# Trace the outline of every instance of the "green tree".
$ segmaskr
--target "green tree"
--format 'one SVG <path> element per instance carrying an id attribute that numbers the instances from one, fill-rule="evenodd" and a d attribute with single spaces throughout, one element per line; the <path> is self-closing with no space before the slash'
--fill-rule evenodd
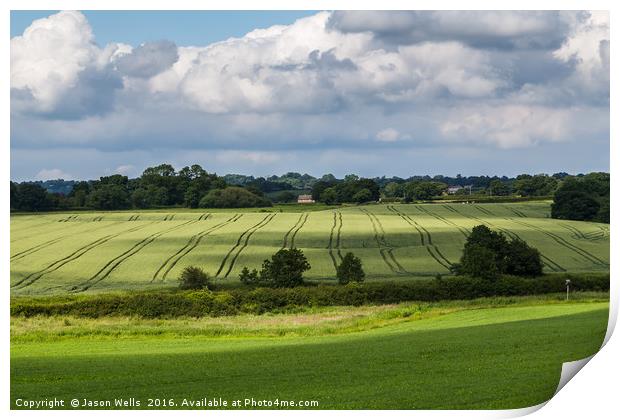
<path id="1" fill-rule="evenodd" d="M 275 202 L 284 203 L 289 203 L 295 201 L 297 197 L 295 194 L 289 191 L 283 191 L 279 193 L 278 193 L 275 199 L 277 201 Z"/>
<path id="2" fill-rule="evenodd" d="M 186 289 L 197 290 L 206 288 L 210 288 L 211 278 L 208 274 L 204 272 L 201 268 L 193 266 L 185 267 L 179 277 L 179 289 Z"/>
<path id="3" fill-rule="evenodd" d="M 124 209 L 129 208 L 130 204 L 129 199 L 129 195 L 126 189 L 123 185 L 111 184 L 104 184 L 99 186 L 89 195 L 88 200 L 89 205 L 96 209 L 103 210 L 107 210 Z"/>
<path id="4" fill-rule="evenodd" d="M 186 190 L 184 194 L 184 206 L 191 208 L 195 208 L 199 207 L 201 198 L 205 195 L 207 191 L 205 191 L 197 184 L 190 184 Z"/>
<path id="5" fill-rule="evenodd" d="M 505 272 L 508 274 L 522 276 L 534 276 L 541 275 L 543 271 L 543 267 L 540 252 L 536 249 L 530 246 L 522 240 L 514 237 L 507 245 L 506 255 L 507 253 Z"/>
<path id="6" fill-rule="evenodd" d="M 213 189 L 200 200 L 199 206 L 203 208 L 227 208 L 262 207 L 268 207 L 272 206 L 271 201 L 263 197 L 260 197 L 241 187 L 228 187 L 223 189 Z"/>
<path id="7" fill-rule="evenodd" d="M 321 193 L 320 197 L 320 201 L 324 203 L 329 205 L 338 204 L 339 202 L 338 198 L 338 194 L 335 188 L 331 187 L 326 189 Z"/>
<path id="8" fill-rule="evenodd" d="M 460 261 L 453 269 L 458 274 L 488 279 L 495 279 L 502 274 L 507 274 L 525 276 L 533 276 L 542 274 L 542 262 L 539 251 L 516 237 L 509 242 L 502 233 L 495 232 L 484 225 L 478 225 L 473 228 L 466 241 Z"/>
<path id="9" fill-rule="evenodd" d="M 46 190 L 38 184 L 28 183 L 23 183 L 18 185 L 12 193 L 14 202 L 11 203 L 11 207 L 21 211 L 40 211 L 48 209 L 51 204 Z"/>
<path id="10" fill-rule="evenodd" d="M 352 198 L 354 202 L 361 204 L 361 203 L 365 203 L 371 201 L 373 197 L 371 192 L 368 188 L 364 188 L 355 193 Z"/>
<path id="11" fill-rule="evenodd" d="M 134 190 L 131 196 L 131 203 L 133 208 L 141 209 L 150 207 L 151 205 L 148 192 L 144 188 L 139 188 Z"/>
<path id="12" fill-rule="evenodd" d="M 487 247 L 477 244 L 470 244 L 469 246 L 465 246 L 459 267 L 459 274 L 468 275 L 474 277 L 488 279 L 495 279 L 500 276 L 501 271 L 497 265 L 495 252 Z"/>
<path id="13" fill-rule="evenodd" d="M 401 184 L 394 182 L 390 182 L 385 186 L 383 191 L 385 196 L 391 198 L 402 197 L 404 192 L 402 184 Z"/>
<path id="14" fill-rule="evenodd" d="M 556 190 L 551 208 L 551 217 L 559 219 L 582 220 L 592 220 L 609 223 L 610 176 L 606 173 L 591 173 L 587 175 L 578 177 L 565 177 L 560 187 Z"/>
<path id="15" fill-rule="evenodd" d="M 339 284 L 347 284 L 350 282 L 356 282 L 360 283 L 364 281 L 365 277 L 365 273 L 363 269 L 361 259 L 357 257 L 352 253 L 348 251 L 343 258 L 341 263 L 337 266 L 337 276 Z"/>
<path id="16" fill-rule="evenodd" d="M 73 204 L 78 207 L 84 207 L 87 203 L 88 194 L 90 193 L 91 187 L 89 183 L 85 181 L 81 181 L 74 184 L 72 190 L 67 196 L 73 200 Z"/>
<path id="17" fill-rule="evenodd" d="M 303 284 L 303 273 L 311 268 L 310 264 L 301 250 L 296 248 L 283 249 L 274 254 L 270 260 L 264 260 L 259 276 L 261 282 L 277 287 L 295 287 Z"/>
<path id="18" fill-rule="evenodd" d="M 497 179 L 490 182 L 488 190 L 489 191 L 489 195 L 501 196 L 505 196 L 509 195 L 511 190 L 509 185 Z"/>
<path id="19" fill-rule="evenodd" d="M 551 206 L 551 214 L 552 218 L 574 220 L 592 220 L 596 217 L 600 210 L 601 205 L 593 195 L 586 192 L 575 190 L 558 190 L 554 196 L 554 201 Z"/>
<path id="20" fill-rule="evenodd" d="M 239 276 L 240 278 L 241 283 L 247 285 L 259 285 L 260 281 L 259 272 L 255 269 L 254 269 L 250 271 L 247 267 L 243 267 L 243 268 Z"/>
<path id="21" fill-rule="evenodd" d="M 517 193 L 522 196 L 547 196 L 553 194 L 558 185 L 557 179 L 544 174 L 531 176 L 531 175 L 524 174 L 517 177 L 514 183 L 514 187 Z"/>

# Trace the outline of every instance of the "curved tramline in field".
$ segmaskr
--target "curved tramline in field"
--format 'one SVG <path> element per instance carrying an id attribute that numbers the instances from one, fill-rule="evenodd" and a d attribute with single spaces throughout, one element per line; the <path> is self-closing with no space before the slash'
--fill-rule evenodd
<path id="1" fill-rule="evenodd" d="M 417 209 L 440 221 L 457 229 L 458 229 L 465 238 L 469 235 L 469 231 L 466 229 L 460 226 L 454 222 L 442 216 L 440 216 L 435 213 L 434 213 L 422 206 L 416 206 Z M 444 207 L 449 208 L 447 205 Z"/>
<path id="2" fill-rule="evenodd" d="M 307 221 L 308 217 L 308 213 L 301 213 L 298 219 L 295 223 L 286 233 L 283 239 L 283 243 L 281 249 L 290 248 L 295 248 L 295 237 L 299 231 Z M 289 235 L 290 237 L 290 247 L 289 244 Z"/>
<path id="3" fill-rule="evenodd" d="M 400 217 L 417 231 L 420 236 L 421 245 L 425 247 L 429 255 L 440 265 L 449 271 L 451 270 L 452 262 L 445 257 L 437 246 L 438 245 L 433 244 L 431 235 L 429 231 L 419 224 L 409 216 L 402 213 L 393 206 L 387 206 L 388 209 Z M 427 239 L 425 240 L 425 233 Z"/>
<path id="4" fill-rule="evenodd" d="M 465 213 L 454 208 L 452 210 L 465 217 L 473 220 L 477 223 L 484 224 L 503 233 L 510 238 L 523 240 L 523 238 L 512 230 L 501 226 L 496 223 L 483 218 L 466 214 Z M 547 267 L 552 271 L 557 272 L 566 272 L 567 270 L 563 267 L 544 254 L 539 250 L 543 265 Z M 485 211 L 481 213 L 494 217 L 495 217 L 490 211 Z M 503 217 L 502 219 L 510 221 L 511 217 Z M 474 206 L 478 211 L 482 208 L 479 206 Z"/>
<path id="5" fill-rule="evenodd" d="M 62 235 L 48 241 L 43 242 L 37 245 L 11 255 L 10 260 L 12 261 L 16 261 L 29 255 L 35 253 L 55 244 L 59 242 L 64 239 L 69 238 L 77 233 L 67 233 Z M 86 230 L 90 233 L 103 229 L 108 228 L 116 224 L 123 223 L 121 222 L 115 222 L 103 226 L 99 226 L 94 229 L 88 225 Z"/>
<path id="6" fill-rule="evenodd" d="M 359 209 L 366 214 L 370 221 L 374 232 L 374 238 L 382 258 L 391 271 L 397 274 L 410 274 L 396 259 L 393 253 L 393 248 L 387 241 L 385 237 L 385 231 L 380 221 L 375 214 L 365 209 Z"/>
<path id="7" fill-rule="evenodd" d="M 158 277 L 161 273 L 161 281 L 165 280 L 169 272 L 177 265 L 180 260 L 194 250 L 201 242 L 203 238 L 231 223 L 238 221 L 243 215 L 241 214 L 236 214 L 225 221 L 202 231 L 192 236 L 185 245 L 174 254 L 164 261 L 164 262 L 156 271 L 151 280 L 154 281 L 158 280 Z M 208 220 L 202 216 L 197 220 Z"/>
<path id="8" fill-rule="evenodd" d="M 223 271 L 229 258 L 231 258 L 228 264 L 228 268 L 224 274 L 225 279 L 230 274 L 238 257 L 248 245 L 250 237 L 260 229 L 272 221 L 276 217 L 275 213 L 264 217 L 261 221 L 242 233 L 235 244 L 224 257 L 215 275 L 219 276 Z"/>
<path id="9" fill-rule="evenodd" d="M 11 217 L 12 240 L 11 249 L 11 293 L 15 295 L 55 292 L 113 290 L 158 287 L 179 274 L 186 266 L 196 265 L 224 282 L 237 282 L 235 273 L 243 266 L 258 268 L 264 260 L 282 248 L 299 248 L 305 253 L 312 267 L 306 274 L 306 280 L 334 282 L 336 270 L 346 250 L 361 258 L 368 282 L 385 281 L 411 281 L 439 274 L 450 275 L 450 266 L 460 259 L 465 238 L 474 225 L 484 224 L 512 238 L 519 238 L 541 251 L 545 272 L 607 272 L 609 268 L 609 225 L 547 218 L 549 203 L 528 202 L 515 204 L 401 204 L 350 206 L 314 211 L 300 205 L 298 212 L 275 212 L 263 213 L 252 210 L 175 211 L 99 212 L 68 214 L 15 215 Z"/>
<path id="10" fill-rule="evenodd" d="M 609 263 L 606 262 L 582 248 L 576 245 L 569 242 L 560 236 L 528 223 L 521 221 L 515 221 L 515 222 L 531 228 L 536 230 L 548 236 L 560 245 L 569 249 L 573 251 L 578 254 L 585 259 L 595 264 L 600 265 L 604 267 L 609 268 Z"/>
<path id="11" fill-rule="evenodd" d="M 96 273 L 87 281 L 79 285 L 72 288 L 73 291 L 86 291 L 94 285 L 104 280 L 120 265 L 128 259 L 142 250 L 147 246 L 163 235 L 191 224 L 197 223 L 197 221 L 193 220 L 191 221 L 187 221 L 173 227 L 167 228 L 146 237 L 121 254 L 109 261 Z"/>
<path id="12" fill-rule="evenodd" d="M 59 269 L 65 265 L 78 259 L 91 250 L 109 241 L 114 238 L 126 233 L 133 232 L 142 229 L 149 224 L 145 224 L 128 230 L 124 232 L 108 235 L 94 241 L 82 247 L 68 255 L 60 259 L 55 261 L 43 269 L 39 271 L 30 274 L 13 284 L 10 288 L 17 289 L 22 289 L 31 285 L 47 274 L 51 273 Z"/>

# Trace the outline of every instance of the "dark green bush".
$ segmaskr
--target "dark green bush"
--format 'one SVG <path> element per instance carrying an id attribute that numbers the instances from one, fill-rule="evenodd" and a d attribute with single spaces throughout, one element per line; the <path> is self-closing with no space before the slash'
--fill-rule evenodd
<path id="1" fill-rule="evenodd" d="M 295 287 L 303 284 L 303 273 L 311 268 L 311 267 L 304 254 L 300 249 L 294 248 L 290 249 L 282 249 L 277 252 L 268 260 L 264 260 L 259 276 L 259 284 L 275 287 Z"/>
<path id="2" fill-rule="evenodd" d="M 343 258 L 341 263 L 337 266 L 337 276 L 339 284 L 346 284 L 350 282 L 363 282 L 365 277 L 365 272 L 363 271 L 361 259 L 357 257 L 356 258 L 352 252 L 347 252 Z"/>
<path id="3" fill-rule="evenodd" d="M 490 280 L 497 279 L 503 274 L 525 276 L 537 276 L 542 274 L 542 261 L 539 251 L 518 238 L 514 238 L 509 241 L 502 232 L 496 232 L 484 225 L 479 225 L 474 227 L 468 237 L 463 250 L 463 254 L 458 264 L 454 264 L 450 269 L 457 274 Z"/>
<path id="4" fill-rule="evenodd" d="M 210 288 L 211 277 L 200 268 L 193 266 L 187 266 L 182 272 L 179 277 L 179 288 L 186 290 L 197 290 L 206 288 Z"/>

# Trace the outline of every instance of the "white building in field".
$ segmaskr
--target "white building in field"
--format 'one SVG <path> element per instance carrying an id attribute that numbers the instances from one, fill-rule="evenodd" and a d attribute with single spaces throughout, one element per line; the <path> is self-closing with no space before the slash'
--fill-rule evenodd
<path id="1" fill-rule="evenodd" d="M 315 203 L 315 200 L 312 199 L 312 195 L 309 195 L 305 194 L 303 195 L 299 195 L 297 200 L 297 204 L 298 203 L 302 204 Z"/>

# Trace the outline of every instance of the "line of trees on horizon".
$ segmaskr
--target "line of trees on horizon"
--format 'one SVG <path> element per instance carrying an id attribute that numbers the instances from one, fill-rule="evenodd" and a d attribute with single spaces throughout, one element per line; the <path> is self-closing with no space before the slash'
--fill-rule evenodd
<path id="1" fill-rule="evenodd" d="M 36 211 L 80 209 L 110 210 L 173 207 L 199 208 L 269 207 L 274 203 L 295 202 L 299 194 L 311 194 L 315 201 L 331 205 L 346 203 L 364 203 L 382 200 L 407 202 L 431 200 L 447 193 L 449 186 L 455 197 L 468 196 L 474 199 L 484 197 L 539 197 L 554 198 L 551 216 L 555 218 L 609 222 L 609 173 L 597 172 L 586 174 L 570 175 L 564 172 L 553 174 L 519 175 L 513 178 L 493 176 L 413 176 L 408 178 L 386 177 L 364 178 L 351 173 L 340 180 L 330 173 L 316 179 L 312 175 L 289 172 L 280 176 L 258 177 L 234 174 L 222 176 L 208 172 L 196 164 L 184 167 L 177 172 L 171 164 L 162 164 L 145 169 L 141 176 L 131 179 L 124 175 L 116 174 L 89 181 L 61 180 L 11 183 L 11 209 L 18 211 Z"/>

